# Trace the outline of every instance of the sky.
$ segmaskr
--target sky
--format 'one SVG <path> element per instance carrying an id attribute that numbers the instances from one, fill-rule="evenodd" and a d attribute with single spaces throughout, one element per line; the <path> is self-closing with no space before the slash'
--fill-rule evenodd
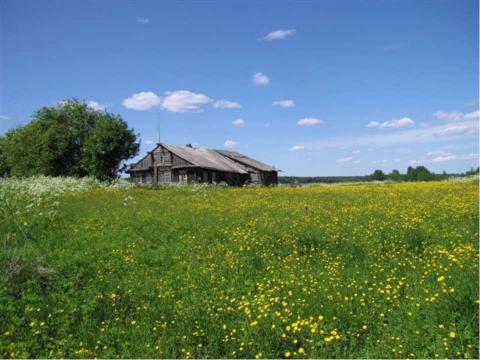
<path id="1" fill-rule="evenodd" d="M 478 165 L 479 139 L 478 2 L 474 0 L 429 1 L 409 0 L 230 1 L 16 0 L 0 0 L 0 133 L 30 121 L 36 109 L 72 98 L 87 102 L 91 108 L 121 115 L 141 138 L 140 158 L 160 140 L 172 144 L 235 150 L 282 169 L 281 175 L 311 176 L 360 175 L 372 173 L 376 169 L 406 171 L 408 166 L 424 165 L 433 171 L 462 172 Z"/>

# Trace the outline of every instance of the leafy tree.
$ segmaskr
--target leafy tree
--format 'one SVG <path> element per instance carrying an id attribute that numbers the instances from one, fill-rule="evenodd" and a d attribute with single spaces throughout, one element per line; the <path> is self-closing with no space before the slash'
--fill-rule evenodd
<path id="1" fill-rule="evenodd" d="M 74 99 L 64 102 L 57 106 L 43 107 L 34 114 L 32 121 L 24 126 L 11 130 L 0 138 L 0 173 L 3 167 L 13 176 L 28 176 L 38 174 L 54 176 L 94 176 L 100 179 L 107 179 L 115 177 L 120 169 L 122 162 L 138 154 L 139 145 L 136 141 L 136 136 L 133 131 L 120 116 L 101 111 L 92 110 L 85 103 L 81 103 Z"/>
<path id="2" fill-rule="evenodd" d="M 383 171 L 378 169 L 374 171 L 374 172 L 371 176 L 372 180 L 381 181 L 383 181 L 385 179 L 385 175 Z"/>
<path id="3" fill-rule="evenodd" d="M 480 168 L 478 166 L 477 169 L 472 168 L 468 171 L 466 171 L 465 175 L 468 176 L 474 175 L 478 175 L 479 173 Z"/>
<path id="4" fill-rule="evenodd" d="M 395 169 L 388 175 L 388 178 L 394 181 L 401 181 L 403 179 L 403 175 L 401 174 L 400 174 L 399 170 Z"/>
<path id="5" fill-rule="evenodd" d="M 407 175 L 406 177 L 408 181 L 431 181 L 435 179 L 435 174 L 430 172 L 425 166 L 418 166 L 414 168 L 410 166 L 407 170 Z"/>

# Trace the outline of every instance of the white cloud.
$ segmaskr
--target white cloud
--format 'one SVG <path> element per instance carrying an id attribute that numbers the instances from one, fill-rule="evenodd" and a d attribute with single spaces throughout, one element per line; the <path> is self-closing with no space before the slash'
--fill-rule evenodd
<path id="1" fill-rule="evenodd" d="M 410 161 L 411 166 L 412 165 L 418 164 L 435 163 L 453 161 L 478 159 L 480 154 L 476 153 L 459 154 L 452 154 L 446 153 L 448 154 L 443 154 L 426 159 L 420 160 L 414 160 Z"/>
<path id="2" fill-rule="evenodd" d="M 445 141 L 453 138 L 474 137 L 478 139 L 478 134 L 479 126 L 478 122 L 466 121 L 454 124 L 461 127 L 452 129 L 450 124 L 439 125 L 422 128 L 418 128 L 408 129 L 382 134 L 346 137 L 335 137 L 327 138 L 304 144 L 311 149 L 344 148 L 356 148 L 360 146 L 366 146 L 371 148 L 375 147 L 402 144 L 424 143 Z"/>
<path id="3" fill-rule="evenodd" d="M 95 111 L 104 111 L 106 107 L 105 105 L 95 101 L 91 100 L 87 102 L 88 109 L 89 108 Z"/>
<path id="4" fill-rule="evenodd" d="M 296 29 L 284 29 L 286 30 L 279 29 L 281 30 L 276 30 L 269 33 L 260 39 L 259 40 L 267 41 L 278 40 L 282 40 L 286 38 L 287 37 L 292 36 L 296 33 Z"/>
<path id="5" fill-rule="evenodd" d="M 293 100 L 287 99 L 288 100 L 283 100 L 275 101 L 271 104 L 274 106 L 279 106 L 283 108 L 291 108 L 295 106 L 295 102 Z"/>
<path id="6" fill-rule="evenodd" d="M 143 17 L 140 17 L 136 19 L 137 22 L 143 24 L 141 25 L 145 25 L 149 23 L 151 21 L 147 18 Z"/>
<path id="7" fill-rule="evenodd" d="M 229 148 L 233 148 L 239 144 L 235 141 L 231 140 L 226 140 L 224 143 L 224 147 Z"/>
<path id="8" fill-rule="evenodd" d="M 147 140 L 146 139 L 145 144 L 150 144 L 148 145 L 153 144 L 156 142 L 153 140 Z"/>
<path id="9" fill-rule="evenodd" d="M 212 101 L 209 97 L 203 94 L 198 93 L 194 93 L 187 90 L 178 90 L 176 91 L 166 92 L 166 96 L 161 103 L 161 107 L 171 112 L 199 112 L 203 111 L 202 106 Z"/>
<path id="10" fill-rule="evenodd" d="M 252 80 L 255 85 L 260 86 L 264 86 L 268 84 L 269 84 L 270 80 L 268 76 L 260 72 L 255 72 L 257 73 L 254 73 Z"/>
<path id="11" fill-rule="evenodd" d="M 142 92 L 134 94 L 128 98 L 122 101 L 123 106 L 129 109 L 140 111 L 148 110 L 161 104 L 161 98 L 157 95 L 150 91 Z"/>
<path id="12" fill-rule="evenodd" d="M 438 119 L 441 120 L 458 121 L 463 120 L 464 115 L 462 112 L 452 111 L 446 111 L 438 110 L 440 111 L 436 111 L 433 115 Z"/>
<path id="13" fill-rule="evenodd" d="M 434 136 L 439 137 L 447 137 L 451 136 L 464 134 L 470 130 L 470 128 L 466 125 L 454 124 L 456 125 L 450 125 L 444 128 L 433 134 Z"/>
<path id="14" fill-rule="evenodd" d="M 239 127 L 243 127 L 245 125 L 245 121 L 243 119 L 239 118 L 232 121 L 232 124 Z"/>
<path id="15" fill-rule="evenodd" d="M 446 156 L 451 155 L 451 153 L 443 151 L 431 151 L 427 153 L 427 156 Z"/>
<path id="16" fill-rule="evenodd" d="M 407 117 L 402 117 L 404 118 L 389 120 L 391 121 L 380 122 L 376 121 L 372 121 L 367 124 L 367 127 L 372 128 L 399 128 L 414 125 L 414 121 L 411 119 Z"/>
<path id="17" fill-rule="evenodd" d="M 480 118 L 480 111 L 476 111 L 465 114 L 464 118 L 467 120 L 479 120 Z"/>
<path id="18" fill-rule="evenodd" d="M 239 103 L 232 101 L 222 100 L 218 100 L 214 102 L 213 105 L 214 108 L 229 109 L 241 108 L 241 106 Z"/>
<path id="19" fill-rule="evenodd" d="M 293 146 L 288 150 L 293 151 L 300 151 L 305 149 L 306 148 L 302 145 L 295 145 Z"/>
<path id="20" fill-rule="evenodd" d="M 347 157 L 343 158 L 337 159 L 337 162 L 343 164 L 357 164 L 361 162 L 359 160 L 354 158 L 355 157 Z"/>
<path id="21" fill-rule="evenodd" d="M 358 150 L 354 150 L 353 149 L 352 154 L 358 154 L 362 151 Z"/>
<path id="22" fill-rule="evenodd" d="M 473 120 L 478 120 L 480 116 L 480 112 L 478 110 L 476 111 L 471 112 L 464 114 L 466 113 L 455 111 L 445 111 L 439 110 L 433 114 L 437 119 L 442 120 L 452 121 Z"/>
<path id="23" fill-rule="evenodd" d="M 0 115 L 0 120 L 4 120 L 5 121 L 10 120 L 10 117 L 4 115 Z"/>
<path id="24" fill-rule="evenodd" d="M 324 122 L 323 120 L 312 117 L 308 118 L 305 118 L 298 120 L 297 124 L 301 126 L 314 126 L 319 124 L 323 124 Z"/>

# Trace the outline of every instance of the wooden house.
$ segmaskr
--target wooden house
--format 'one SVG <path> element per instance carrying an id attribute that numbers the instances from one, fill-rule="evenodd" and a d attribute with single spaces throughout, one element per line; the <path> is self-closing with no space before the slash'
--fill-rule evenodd
<path id="1" fill-rule="evenodd" d="M 183 147 L 161 143 L 150 152 L 127 171 L 134 182 L 152 185 L 175 183 L 215 183 L 224 182 L 231 186 L 241 186 L 247 183 L 255 183 L 263 185 L 278 185 L 278 170 L 273 167 L 234 151 L 218 150 L 202 148 L 196 148 L 189 145 Z"/>

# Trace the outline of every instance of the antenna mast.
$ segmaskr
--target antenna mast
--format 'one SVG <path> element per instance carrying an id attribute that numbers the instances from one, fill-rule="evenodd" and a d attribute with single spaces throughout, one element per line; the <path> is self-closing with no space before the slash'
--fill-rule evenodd
<path id="1" fill-rule="evenodd" d="M 158 143 L 159 145 L 161 141 L 160 130 L 160 109 L 158 108 L 156 109 L 157 113 L 157 131 L 158 139 Z"/>

